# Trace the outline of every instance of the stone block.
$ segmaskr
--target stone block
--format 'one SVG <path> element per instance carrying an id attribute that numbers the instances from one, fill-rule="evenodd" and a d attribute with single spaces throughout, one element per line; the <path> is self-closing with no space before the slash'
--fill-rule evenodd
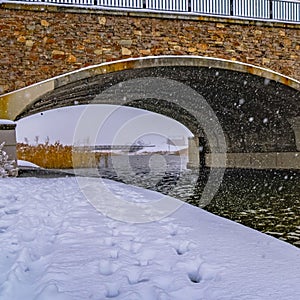
<path id="1" fill-rule="evenodd" d="M 250 164 L 250 155 L 247 153 L 227 153 L 227 158 L 226 163 L 227 167 L 232 168 L 249 168 Z"/>
<path id="2" fill-rule="evenodd" d="M 122 55 L 126 56 L 130 56 L 132 53 L 133 52 L 129 49 L 124 47 L 122 47 Z"/>
<path id="3" fill-rule="evenodd" d="M 193 47 L 189 47 L 188 50 L 188 52 L 193 53 L 197 52 L 197 48 Z"/>
<path id="4" fill-rule="evenodd" d="M 139 53 L 143 55 L 150 55 L 151 54 L 151 50 L 149 49 L 145 49 L 147 50 L 139 50 Z"/>
<path id="5" fill-rule="evenodd" d="M 17 39 L 17 41 L 21 43 L 25 43 L 26 42 L 26 38 L 23 36 L 19 36 Z"/>
<path id="6" fill-rule="evenodd" d="M 67 62 L 70 63 L 75 63 L 77 60 L 75 56 L 71 54 L 70 54 L 67 59 Z"/>
<path id="7" fill-rule="evenodd" d="M 16 160 L 16 136 L 15 129 L 12 128 L 16 126 L 12 124 L 1 124 L 0 122 L 0 141 L 1 145 L 4 141 L 5 144 L 3 149 L 8 155 L 10 160 Z"/>
<path id="8" fill-rule="evenodd" d="M 229 167 L 227 164 L 227 156 L 226 154 L 214 153 L 207 153 L 205 158 L 206 160 L 206 166 L 211 167 L 219 168 L 220 167 Z"/>
<path id="9" fill-rule="evenodd" d="M 1 130 L 1 127 L 0 130 L 0 143 L 5 142 L 5 144 L 6 146 L 11 145 L 16 145 L 16 141 L 15 130 Z"/>
<path id="10" fill-rule="evenodd" d="M 202 51 L 206 51 L 208 48 L 209 47 L 208 44 L 204 43 L 199 43 L 198 45 L 197 43 L 197 48 L 198 48 Z"/>
<path id="11" fill-rule="evenodd" d="M 130 39 L 125 39 L 127 40 L 123 39 L 125 40 L 120 40 L 119 43 L 120 45 L 126 47 L 130 47 L 132 44 L 132 40 Z"/>
<path id="12" fill-rule="evenodd" d="M 94 54 L 98 55 L 102 55 L 103 54 L 103 50 L 101 49 L 96 49 L 95 51 L 94 49 Z"/>
<path id="13" fill-rule="evenodd" d="M 48 27 L 50 25 L 48 21 L 43 19 L 41 21 L 41 25 L 45 27 Z"/>
<path id="14" fill-rule="evenodd" d="M 35 43 L 31 40 L 26 40 L 25 44 L 27 48 L 28 46 L 29 48 L 33 46 L 34 44 Z"/>
<path id="15" fill-rule="evenodd" d="M 256 169 L 275 169 L 277 165 L 277 154 L 275 153 L 251 153 L 250 156 L 250 164 L 251 168 Z"/>
<path id="16" fill-rule="evenodd" d="M 65 58 L 65 54 L 66 55 L 64 51 L 57 50 L 53 50 L 52 53 L 53 60 L 54 59 L 60 59 Z"/>
<path id="17" fill-rule="evenodd" d="M 300 170 L 300 152 L 283 152 L 281 153 L 277 153 L 277 167 L 281 169 L 296 169 Z"/>
<path id="18" fill-rule="evenodd" d="M 102 25 L 106 25 L 106 20 L 107 22 L 106 17 L 99 17 L 98 20 L 99 24 Z"/>

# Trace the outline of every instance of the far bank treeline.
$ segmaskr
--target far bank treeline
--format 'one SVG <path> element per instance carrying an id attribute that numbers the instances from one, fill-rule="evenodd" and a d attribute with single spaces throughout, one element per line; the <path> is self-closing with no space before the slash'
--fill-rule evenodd
<path id="1" fill-rule="evenodd" d="M 108 166 L 108 158 L 112 155 L 118 155 L 121 153 L 101 152 L 95 152 L 90 150 L 89 147 L 81 147 L 77 149 L 72 146 L 64 145 L 59 142 L 52 144 L 46 142 L 42 144 L 31 145 L 27 143 L 17 143 L 17 159 L 31 162 L 41 167 L 49 169 L 61 169 L 84 168 L 92 168 L 99 167 L 100 164 L 106 167 Z M 181 149 L 183 150 L 172 151 L 172 155 L 187 155 L 187 149 Z M 154 153 L 163 155 L 168 154 L 170 151 L 159 151 Z M 152 153 L 144 152 L 143 155 L 152 154 Z"/>
<path id="2" fill-rule="evenodd" d="M 102 159 L 107 163 L 109 153 L 105 153 L 93 152 L 84 149 L 84 148 L 79 151 L 75 151 L 72 146 L 64 145 L 58 142 L 53 143 L 55 144 L 44 143 L 46 144 L 31 145 L 24 143 L 17 143 L 17 158 L 21 160 L 25 160 L 31 162 L 40 166 L 40 167 L 52 169 L 63 169 L 82 168 L 86 168 L 97 167 Z"/>

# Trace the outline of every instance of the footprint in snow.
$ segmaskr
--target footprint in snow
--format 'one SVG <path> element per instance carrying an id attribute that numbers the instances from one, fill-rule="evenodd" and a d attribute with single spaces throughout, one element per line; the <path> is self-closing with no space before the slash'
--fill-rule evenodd
<path id="1" fill-rule="evenodd" d="M 18 213 L 20 211 L 17 209 L 13 209 L 9 210 L 6 210 L 5 213 L 7 215 L 13 215 Z"/>
<path id="2" fill-rule="evenodd" d="M 113 274 L 118 268 L 116 264 L 114 264 L 111 260 L 105 259 L 101 259 L 99 263 L 99 273 L 102 275 L 108 276 Z"/>
<path id="3" fill-rule="evenodd" d="M 118 259 L 119 257 L 119 250 L 117 249 L 111 249 L 109 253 L 110 257 L 110 258 L 114 259 Z"/>
<path id="4" fill-rule="evenodd" d="M 127 251 L 133 253 L 131 254 L 135 254 L 139 252 L 142 246 L 142 243 L 138 242 L 129 241 L 125 241 L 120 243 L 121 248 Z"/>
<path id="5" fill-rule="evenodd" d="M 132 265 L 122 266 L 124 267 L 120 269 L 120 273 L 123 278 L 127 278 L 128 284 L 133 285 L 139 284 L 142 283 L 147 282 L 150 280 L 148 275 L 145 274 L 145 269 L 141 268 L 140 267 L 137 263 L 136 265 Z"/>
<path id="6" fill-rule="evenodd" d="M 161 256 L 161 253 L 160 253 L 154 249 L 143 249 L 143 250 L 138 253 L 137 252 L 138 265 L 141 266 L 148 266 L 157 256 Z"/>
<path id="7" fill-rule="evenodd" d="M 176 265 L 188 274 L 187 275 L 187 276 L 192 283 L 199 283 L 216 279 L 218 276 L 219 271 L 221 271 L 219 267 L 214 266 L 206 262 L 199 258 L 186 262 L 180 262 Z"/>
<path id="8" fill-rule="evenodd" d="M 4 226 L 2 227 L 0 227 L 0 234 L 6 232 L 6 230 L 9 228 Z"/>
<path id="9" fill-rule="evenodd" d="M 176 251 L 177 255 L 182 255 L 195 248 L 196 248 L 196 244 L 193 243 L 189 241 L 183 240 L 185 241 L 176 240 L 175 241 L 171 241 L 170 244 L 174 249 Z"/>
<path id="10" fill-rule="evenodd" d="M 65 293 L 59 292 L 57 285 L 53 283 L 51 283 L 42 290 L 34 299 L 35 300 L 53 300 L 51 299 L 60 300 L 72 300 L 72 297 L 68 295 Z"/>
<path id="11" fill-rule="evenodd" d="M 102 239 L 102 243 L 105 247 L 106 246 L 112 247 L 116 245 L 116 244 L 113 237 L 106 237 Z"/>
<path id="12" fill-rule="evenodd" d="M 106 298 L 114 298 L 119 296 L 120 294 L 120 283 L 116 282 L 112 283 L 106 284 Z"/>

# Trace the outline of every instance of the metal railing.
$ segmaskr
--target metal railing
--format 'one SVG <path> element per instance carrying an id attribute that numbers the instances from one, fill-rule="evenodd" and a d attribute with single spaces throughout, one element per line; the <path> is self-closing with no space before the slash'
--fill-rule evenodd
<path id="1" fill-rule="evenodd" d="M 211 15 L 243 18 L 248 19 L 275 20 L 289 22 L 300 22 L 300 0 L 0 0 L 7 3 L 12 2 L 17 3 L 24 2 L 22 3 L 43 4 L 50 4 L 76 6 L 84 6 L 93 7 L 96 9 L 106 8 L 115 9 L 127 9 L 162 12 L 175 12 L 188 14 Z"/>
<path id="2" fill-rule="evenodd" d="M 278 1 L 272 1 L 273 3 L 273 19 L 278 20 L 282 20 L 298 22 L 300 21 L 300 1 L 283 1 L 285 0 L 280 1 L 276 0 Z"/>
<path id="3" fill-rule="evenodd" d="M 148 9 L 156 10 L 169 11 L 173 11 L 188 12 L 189 10 L 189 0 L 176 0 L 172 1 L 168 0 L 146 0 L 145 3 L 145 8 Z"/>
<path id="4" fill-rule="evenodd" d="M 229 16 L 231 15 L 232 7 L 232 0 L 210 0 L 212 1 L 206 0 L 203 1 L 199 0 L 192 0 L 191 3 L 191 12 L 194 12 L 204 14 L 225 15 Z"/>
<path id="5" fill-rule="evenodd" d="M 142 9 L 143 7 L 143 0 L 97 0 L 93 2 L 95 3 L 93 4 L 100 6 L 116 7 L 125 8 Z"/>
<path id="6" fill-rule="evenodd" d="M 270 17 L 271 13 L 271 1 L 265 0 L 235 0 L 233 4 L 233 15 L 242 17 L 267 19 Z"/>

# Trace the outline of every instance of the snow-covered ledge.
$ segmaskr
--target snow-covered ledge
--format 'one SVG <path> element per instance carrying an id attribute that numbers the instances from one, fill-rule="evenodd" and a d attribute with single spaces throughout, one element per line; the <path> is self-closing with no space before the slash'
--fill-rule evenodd
<path id="1" fill-rule="evenodd" d="M 16 160 L 16 130 L 15 132 L 16 127 L 16 123 L 10 120 L 2 119 L 0 119 L 0 144 L 5 143 L 4 148 L 4 149 L 8 156 L 10 160 Z"/>

